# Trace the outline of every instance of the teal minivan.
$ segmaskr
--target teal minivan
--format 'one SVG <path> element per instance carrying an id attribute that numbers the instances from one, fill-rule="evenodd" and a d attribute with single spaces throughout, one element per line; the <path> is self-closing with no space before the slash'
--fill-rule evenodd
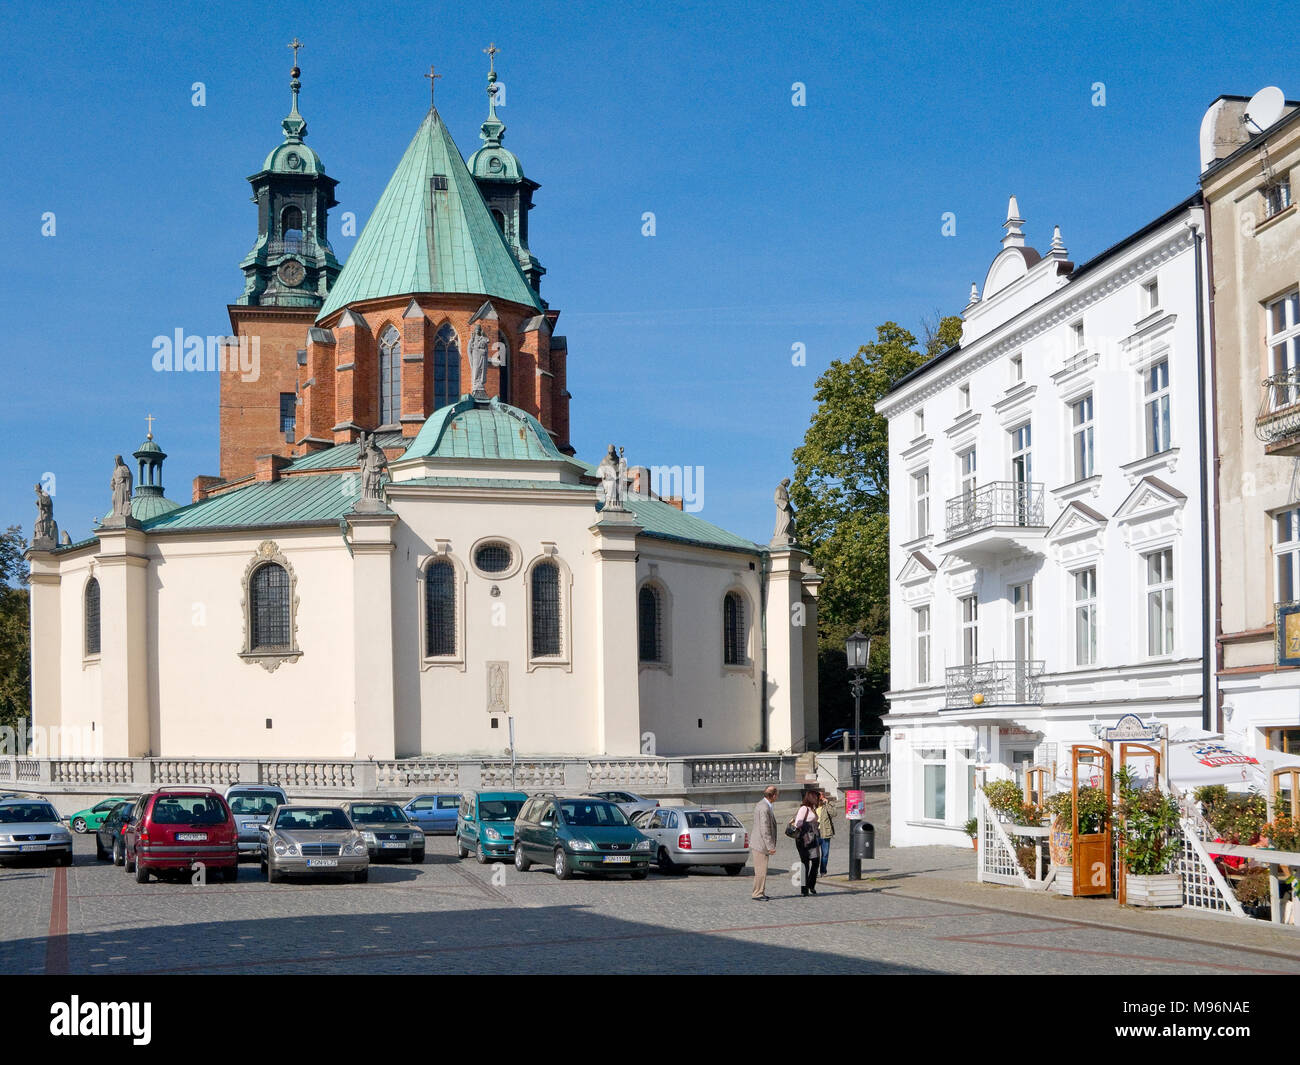
<path id="1" fill-rule="evenodd" d="M 566 881 L 576 872 L 627 872 L 635 879 L 645 879 L 653 850 L 653 842 L 632 825 L 617 805 L 606 800 L 584 796 L 574 798 L 545 795 L 532 798 L 523 808 L 515 824 L 515 867 L 525 873 L 534 862 L 552 867 L 557 878 Z"/>
<path id="2" fill-rule="evenodd" d="M 463 859 L 474 853 L 480 864 L 486 864 L 494 859 L 510 858 L 514 851 L 514 821 L 528 799 L 527 793 L 515 791 L 482 791 L 464 793 L 457 813 L 456 836 L 458 857 Z"/>

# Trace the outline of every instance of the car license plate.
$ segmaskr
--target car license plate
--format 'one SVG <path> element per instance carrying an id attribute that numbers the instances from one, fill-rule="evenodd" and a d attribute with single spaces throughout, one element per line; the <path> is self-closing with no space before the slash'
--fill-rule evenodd
<path id="1" fill-rule="evenodd" d="M 191 842 L 206 841 L 208 837 L 206 833 L 199 833 L 192 832 L 188 833 L 178 833 L 175 837 L 177 841 L 186 842 Z"/>
<path id="2" fill-rule="evenodd" d="M 25 844 L 19 846 L 19 852 L 42 852 L 46 850 L 46 844 Z"/>
<path id="3" fill-rule="evenodd" d="M 624 855 L 608 855 L 603 858 L 603 862 L 610 864 L 625 864 L 630 863 L 630 856 Z"/>
<path id="4" fill-rule="evenodd" d="M 407 844 L 400 842 L 385 841 L 380 845 L 385 849 L 400 849 L 405 848 Z"/>
<path id="5" fill-rule="evenodd" d="M 733 836 L 729 834 L 706 834 L 704 839 L 708 842 L 733 842 Z"/>
<path id="6" fill-rule="evenodd" d="M 310 868 L 333 867 L 338 867 L 338 860 L 331 858 L 316 858 L 312 859 L 307 859 L 307 866 Z"/>

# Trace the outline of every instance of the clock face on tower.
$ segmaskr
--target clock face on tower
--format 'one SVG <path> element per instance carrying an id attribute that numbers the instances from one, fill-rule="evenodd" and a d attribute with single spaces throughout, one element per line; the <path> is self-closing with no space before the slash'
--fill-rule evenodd
<path id="1" fill-rule="evenodd" d="M 300 285 L 305 276 L 305 269 L 301 263 L 291 259 L 281 263 L 277 271 L 278 278 L 287 286 L 294 287 Z"/>

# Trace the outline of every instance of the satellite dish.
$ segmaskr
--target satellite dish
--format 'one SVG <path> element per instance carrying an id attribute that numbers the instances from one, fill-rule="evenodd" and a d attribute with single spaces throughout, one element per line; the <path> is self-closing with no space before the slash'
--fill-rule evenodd
<path id="1" fill-rule="evenodd" d="M 1282 116 L 1286 98 L 1280 89 L 1271 85 L 1262 89 L 1251 98 L 1246 107 L 1244 120 L 1254 126 L 1256 132 L 1261 132 L 1276 123 Z"/>

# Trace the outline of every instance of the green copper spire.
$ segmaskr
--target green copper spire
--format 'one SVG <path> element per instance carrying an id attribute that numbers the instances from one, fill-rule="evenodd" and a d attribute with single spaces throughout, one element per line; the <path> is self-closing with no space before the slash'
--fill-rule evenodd
<path id="1" fill-rule="evenodd" d="M 291 109 L 289 114 L 281 123 L 286 139 L 286 143 L 301 144 L 307 132 L 307 126 L 298 109 L 298 97 L 301 86 L 300 77 L 301 72 L 297 62 L 297 51 L 304 45 L 296 38 L 287 46 L 294 50 L 294 64 L 291 71 Z"/>

